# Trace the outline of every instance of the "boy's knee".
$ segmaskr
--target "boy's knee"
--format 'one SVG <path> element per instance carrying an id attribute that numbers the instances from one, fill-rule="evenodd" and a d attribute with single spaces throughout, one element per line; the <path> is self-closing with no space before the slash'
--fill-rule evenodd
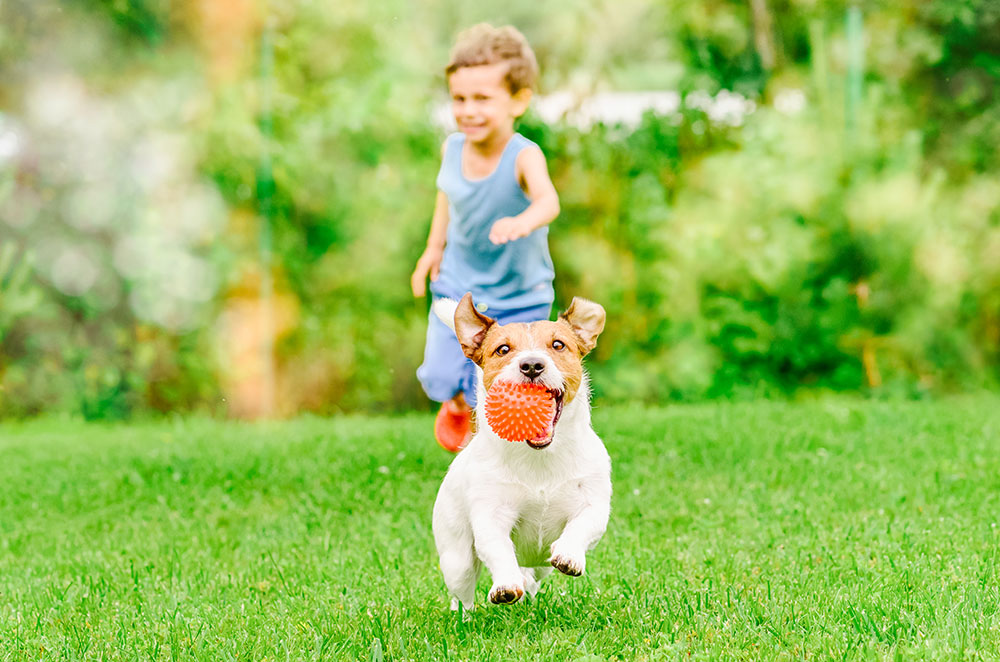
<path id="1" fill-rule="evenodd" d="M 450 379 L 445 375 L 439 375 L 422 365 L 417 371 L 417 378 L 427 396 L 432 400 L 439 402 L 444 402 L 451 399 L 459 389 L 457 380 L 453 375 Z"/>
<path id="2" fill-rule="evenodd" d="M 432 400 L 439 402 L 444 402 L 452 399 L 459 393 L 463 394 L 467 403 L 471 407 L 475 407 L 477 401 L 476 392 L 476 379 L 474 369 L 470 369 L 471 365 L 452 366 L 426 362 L 417 369 L 417 378 L 427 396 Z"/>

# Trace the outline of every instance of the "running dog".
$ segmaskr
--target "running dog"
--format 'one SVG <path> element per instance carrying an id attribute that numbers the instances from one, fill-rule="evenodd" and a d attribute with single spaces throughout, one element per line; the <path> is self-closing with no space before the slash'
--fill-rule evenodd
<path id="1" fill-rule="evenodd" d="M 458 303 L 443 298 L 435 303 L 433 312 L 454 330 L 464 352 L 478 367 L 477 432 L 451 464 L 439 490 L 433 512 L 433 531 L 445 583 L 451 596 L 451 609 L 473 610 L 475 588 L 481 565 L 485 565 L 493 578 L 488 597 L 492 603 L 507 604 L 537 593 L 541 580 L 555 568 L 571 577 L 584 574 L 587 551 L 594 547 L 606 531 L 611 499 L 610 460 L 604 445 L 591 426 L 588 377 L 581 361 L 595 346 L 607 318 L 601 305 L 578 297 L 556 320 L 501 325 L 477 311 L 469 293 Z M 520 443 L 504 440 L 491 429 L 485 414 L 486 393 L 495 380 L 544 385 L 556 402 L 548 436 Z"/>

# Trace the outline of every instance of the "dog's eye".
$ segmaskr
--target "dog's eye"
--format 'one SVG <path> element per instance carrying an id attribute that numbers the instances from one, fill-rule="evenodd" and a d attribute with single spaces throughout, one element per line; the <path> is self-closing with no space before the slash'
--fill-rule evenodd
<path id="1" fill-rule="evenodd" d="M 552 342 L 552 346 L 554 350 L 560 351 L 564 349 L 565 348 L 565 344 L 561 341 L 557 339 Z"/>
<path id="2" fill-rule="evenodd" d="M 509 345 L 503 344 L 496 348 L 494 354 L 501 356 L 505 355 L 509 353 L 510 349 Z"/>

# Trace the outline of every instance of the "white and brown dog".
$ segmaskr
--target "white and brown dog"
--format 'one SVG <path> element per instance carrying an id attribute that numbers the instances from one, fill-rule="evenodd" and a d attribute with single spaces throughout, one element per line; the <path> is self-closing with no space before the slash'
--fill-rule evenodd
<path id="1" fill-rule="evenodd" d="M 579 576 L 585 571 L 586 552 L 595 546 L 606 530 L 611 498 L 610 459 L 602 442 L 591 427 L 588 379 L 581 360 L 593 349 L 605 323 L 605 311 L 600 305 L 577 297 L 557 320 L 501 325 L 476 311 L 469 293 L 457 305 L 452 300 L 438 300 L 434 313 L 454 329 L 466 355 L 478 365 L 477 433 L 451 464 L 439 491 L 433 510 L 433 532 L 452 609 L 473 610 L 475 588 L 481 565 L 485 564 L 493 578 L 488 600 L 494 603 L 512 603 L 538 592 L 540 581 L 555 568 L 568 575 Z M 485 415 L 486 393 L 495 380 L 541 383 L 554 394 L 556 405 L 549 438 L 522 443 L 507 442 L 491 430 Z"/>

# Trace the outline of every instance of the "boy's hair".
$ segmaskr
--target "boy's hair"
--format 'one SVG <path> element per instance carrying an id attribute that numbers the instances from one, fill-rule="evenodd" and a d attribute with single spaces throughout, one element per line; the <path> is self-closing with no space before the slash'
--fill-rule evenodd
<path id="1" fill-rule="evenodd" d="M 481 23 L 461 32 L 451 52 L 450 61 L 445 71 L 448 77 L 460 68 L 504 63 L 508 65 L 505 81 L 511 93 L 515 94 L 522 89 L 533 89 L 538 73 L 538 67 L 535 55 L 522 33 L 512 26 L 507 26 L 496 28 L 487 23 Z"/>

